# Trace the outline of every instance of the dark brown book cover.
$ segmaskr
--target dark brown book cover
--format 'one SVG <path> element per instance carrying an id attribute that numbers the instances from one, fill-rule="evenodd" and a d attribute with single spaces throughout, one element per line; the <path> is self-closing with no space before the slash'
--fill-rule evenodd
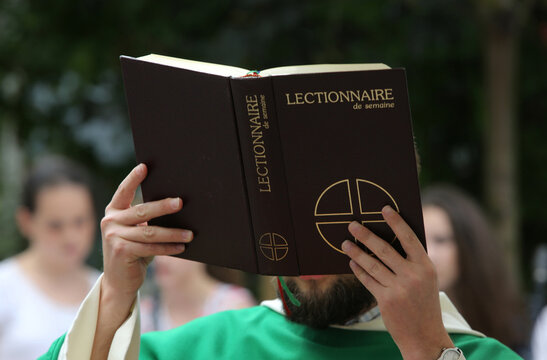
<path id="1" fill-rule="evenodd" d="M 340 249 L 341 242 L 351 237 L 346 226 L 353 220 L 359 221 L 403 252 L 397 240 L 383 220 L 380 211 L 388 203 L 409 223 L 425 246 L 422 216 L 405 73 L 403 69 L 392 69 L 299 74 L 244 78 L 190 70 L 122 56 L 122 69 L 137 158 L 149 166 L 149 175 L 142 185 L 144 200 L 148 201 L 175 196 L 181 196 L 186 204 L 180 213 L 153 220 L 154 225 L 188 228 L 195 232 L 195 239 L 179 257 L 261 274 L 282 275 L 352 273 L 348 265 L 349 259 Z"/>

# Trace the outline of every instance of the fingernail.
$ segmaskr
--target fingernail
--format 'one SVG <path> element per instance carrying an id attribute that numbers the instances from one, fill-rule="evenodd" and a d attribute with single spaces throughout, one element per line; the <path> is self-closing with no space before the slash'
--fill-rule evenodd
<path id="1" fill-rule="evenodd" d="M 383 207 L 382 211 L 385 215 L 389 215 L 393 213 L 394 211 L 392 207 L 388 205 L 387 205 Z"/>
<path id="2" fill-rule="evenodd" d="M 185 244 L 177 244 L 176 246 L 177 250 L 180 250 L 182 252 L 185 248 Z"/>
<path id="3" fill-rule="evenodd" d="M 193 232 L 189 230 L 183 230 L 182 232 L 182 236 L 183 240 L 187 241 L 191 241 L 193 238 Z"/>
<path id="4" fill-rule="evenodd" d="M 136 171 L 138 175 L 142 175 L 144 172 L 144 164 L 140 163 L 142 164 L 140 164 L 136 167 Z"/>
<path id="5" fill-rule="evenodd" d="M 349 230 L 356 230 L 362 225 L 360 224 L 356 221 L 352 221 L 349 225 Z"/>
<path id="6" fill-rule="evenodd" d="M 181 199 L 177 197 L 178 198 L 171 199 L 170 202 L 172 208 L 174 209 L 178 209 L 180 205 L 180 201 Z"/>
<path id="7" fill-rule="evenodd" d="M 345 252 L 350 251 L 353 245 L 351 241 L 347 240 L 345 240 L 342 244 L 342 250 Z"/>

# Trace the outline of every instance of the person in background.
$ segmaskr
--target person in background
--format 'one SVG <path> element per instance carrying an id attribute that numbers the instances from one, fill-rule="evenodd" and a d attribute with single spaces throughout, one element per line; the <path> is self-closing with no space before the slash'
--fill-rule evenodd
<path id="1" fill-rule="evenodd" d="M 535 324 L 531 342 L 532 358 L 534 360 L 547 360 L 547 306 L 543 308 L 543 309 L 537 319 Z"/>
<path id="2" fill-rule="evenodd" d="M 531 313 L 535 323 L 531 340 L 532 360 L 547 360 L 547 306 L 545 306 L 547 299 L 547 244 L 538 245 L 534 253 L 533 262 L 533 271 L 534 289 L 531 298 Z"/>
<path id="3" fill-rule="evenodd" d="M 142 332 L 168 330 L 182 325 L 197 318 L 225 310 L 240 309 L 256 305 L 256 302 L 250 292 L 245 288 L 226 283 L 220 282 L 208 274 L 205 264 L 193 261 L 166 256 L 157 256 L 153 263 L 155 283 L 159 290 L 156 297 L 151 296 L 143 297 L 141 304 L 141 322 Z"/>
<path id="4" fill-rule="evenodd" d="M 28 248 L 21 253 L 0 262 L 0 359 L 19 360 L 34 359 L 47 350 L 52 341 L 64 332 L 71 323 L 81 303 L 99 275 L 98 271 L 86 266 L 84 262 L 91 250 L 94 239 L 96 224 L 91 188 L 88 176 L 81 168 L 65 159 L 58 157 L 50 157 L 44 159 L 32 169 L 24 184 L 21 207 L 16 211 L 16 220 L 21 233 L 28 241 Z"/>
<path id="5" fill-rule="evenodd" d="M 494 236 L 484 215 L 477 203 L 461 191 L 445 184 L 426 188 L 422 195 L 422 200 L 427 249 L 429 255 L 437 270 L 439 289 L 447 294 L 472 328 L 498 340 L 521 354 L 526 353 L 529 335 L 524 302 L 520 297 L 513 280 L 513 276 L 509 273 L 500 244 Z"/>

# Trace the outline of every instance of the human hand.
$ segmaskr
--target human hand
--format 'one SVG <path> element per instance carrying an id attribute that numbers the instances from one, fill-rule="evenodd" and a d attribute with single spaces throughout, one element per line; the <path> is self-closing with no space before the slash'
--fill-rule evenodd
<path id="1" fill-rule="evenodd" d="M 161 216 L 178 212 L 182 207 L 182 200 L 178 198 L 165 199 L 131 206 L 138 186 L 145 178 L 148 170 L 144 164 L 140 164 L 122 181 L 105 211 L 105 215 L 101 222 L 103 245 L 103 255 L 104 273 L 101 284 L 99 310 L 91 354 L 91 360 L 107 359 L 114 334 L 128 316 L 138 290 L 144 281 L 147 267 L 155 255 L 173 255 L 183 252 L 186 243 L 192 240 L 192 231 L 151 226 L 146 223 L 151 219 Z"/>
<path id="2" fill-rule="evenodd" d="M 102 292 L 130 306 L 144 280 L 147 266 L 155 255 L 173 255 L 183 252 L 186 243 L 192 240 L 193 234 L 190 230 L 172 229 L 148 225 L 147 221 L 160 216 L 175 213 L 181 210 L 183 201 L 179 198 L 170 198 L 131 206 L 137 188 L 147 175 L 147 168 L 145 164 L 140 164 L 132 170 L 119 186 L 112 199 L 106 208 L 104 217 L 101 222 L 103 245 L 104 276 L 102 283 Z"/>
<path id="3" fill-rule="evenodd" d="M 397 252 L 393 247 L 356 221 L 349 224 L 349 231 L 378 257 L 376 258 L 368 254 L 351 241 L 346 240 L 342 245 L 344 252 L 351 258 L 350 267 L 359 280 L 376 298 L 385 325 L 405 360 L 421 359 L 420 360 L 437 359 L 443 348 L 455 347 L 443 326 L 435 268 L 425 250 L 415 234 L 398 213 L 388 206 L 382 208 L 382 215 L 397 237 L 407 255 L 406 259 Z"/>

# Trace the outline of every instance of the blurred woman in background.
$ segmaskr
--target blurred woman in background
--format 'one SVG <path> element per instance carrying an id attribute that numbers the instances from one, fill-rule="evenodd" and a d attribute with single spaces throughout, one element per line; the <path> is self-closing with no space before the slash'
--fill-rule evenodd
<path id="1" fill-rule="evenodd" d="M 141 302 L 141 324 L 142 332 L 168 330 L 182 325 L 197 318 L 226 310 L 238 309 L 256 305 L 256 301 L 248 290 L 242 287 L 222 282 L 209 275 L 205 264 L 193 261 L 167 256 L 158 256 L 154 258 L 153 269 L 153 276 L 156 288 L 154 292 L 148 296 L 144 296 Z"/>
<path id="2" fill-rule="evenodd" d="M 0 359 L 18 360 L 35 359 L 49 348 L 52 341 L 64 333 L 70 327 L 80 304 L 99 275 L 98 271 L 86 266 L 84 262 L 91 250 L 94 238 L 96 223 L 90 183 L 86 173 L 76 165 L 63 158 L 53 157 L 43 160 L 32 169 L 23 187 L 22 202 L 16 213 L 17 224 L 22 234 L 28 241 L 28 248 L 20 254 L 0 262 Z"/>
<path id="3" fill-rule="evenodd" d="M 509 273 L 501 246 L 494 236 L 484 215 L 477 203 L 461 191 L 449 186 L 435 186 L 424 190 L 422 202 L 428 254 L 436 267 L 439 289 L 447 294 L 472 328 L 498 340 L 522 354 L 526 352 L 528 341 L 528 326 L 524 304 L 516 288 L 513 276 Z"/>
<path id="4" fill-rule="evenodd" d="M 537 319 L 534 327 L 533 334 L 531 342 L 531 348 L 533 357 L 533 360 L 547 360 L 547 306 L 543 308 L 543 309 Z"/>

